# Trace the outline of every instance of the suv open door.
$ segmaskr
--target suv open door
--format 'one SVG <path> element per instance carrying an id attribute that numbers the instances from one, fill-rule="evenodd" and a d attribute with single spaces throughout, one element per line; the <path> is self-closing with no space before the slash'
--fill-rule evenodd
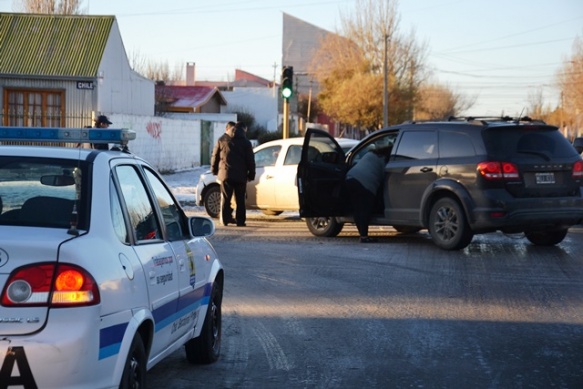
<path id="1" fill-rule="evenodd" d="M 305 135 L 300 162 L 298 166 L 298 191 L 300 211 L 300 217 L 340 216 L 345 214 L 348 202 L 344 192 L 344 180 L 347 169 L 344 152 L 332 136 L 325 131 L 314 129 L 308 129 Z"/>

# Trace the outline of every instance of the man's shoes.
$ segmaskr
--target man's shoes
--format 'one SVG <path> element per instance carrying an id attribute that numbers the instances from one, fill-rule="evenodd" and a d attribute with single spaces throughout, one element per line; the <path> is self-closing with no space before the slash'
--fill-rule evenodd
<path id="1" fill-rule="evenodd" d="M 224 226 L 228 226 L 228 224 L 238 224 L 236 220 L 234 218 L 230 218 L 232 219 L 227 220 L 222 223 Z"/>
<path id="2" fill-rule="evenodd" d="M 237 225 L 236 223 L 237 227 L 245 227 L 246 225 L 246 223 L 237 223 Z"/>
<path id="3" fill-rule="evenodd" d="M 375 243 L 379 241 L 375 238 L 369 237 L 360 237 L 360 243 Z"/>

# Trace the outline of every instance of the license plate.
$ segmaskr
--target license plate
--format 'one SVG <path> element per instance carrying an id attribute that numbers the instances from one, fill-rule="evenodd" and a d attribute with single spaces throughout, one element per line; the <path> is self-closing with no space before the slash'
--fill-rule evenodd
<path id="1" fill-rule="evenodd" d="M 536 184 L 554 184 L 555 182 L 555 177 L 553 172 L 547 172 L 543 173 L 535 173 L 535 176 Z"/>

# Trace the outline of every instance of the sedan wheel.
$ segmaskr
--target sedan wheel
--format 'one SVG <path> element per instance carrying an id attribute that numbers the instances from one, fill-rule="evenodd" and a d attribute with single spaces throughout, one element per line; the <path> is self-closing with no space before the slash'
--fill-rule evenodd
<path id="1" fill-rule="evenodd" d="M 218 218 L 220 213 L 221 201 L 221 196 L 220 187 L 217 185 L 213 185 L 207 189 L 204 195 L 203 200 L 203 204 L 208 215 L 214 218 Z"/>

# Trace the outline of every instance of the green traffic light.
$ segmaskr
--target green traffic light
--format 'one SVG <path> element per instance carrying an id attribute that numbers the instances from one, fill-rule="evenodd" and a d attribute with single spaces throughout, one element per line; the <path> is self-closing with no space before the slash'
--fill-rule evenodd
<path id="1" fill-rule="evenodd" d="M 289 88 L 283 88 L 281 94 L 282 92 L 282 97 L 287 99 L 291 97 L 292 95 L 292 90 Z"/>

